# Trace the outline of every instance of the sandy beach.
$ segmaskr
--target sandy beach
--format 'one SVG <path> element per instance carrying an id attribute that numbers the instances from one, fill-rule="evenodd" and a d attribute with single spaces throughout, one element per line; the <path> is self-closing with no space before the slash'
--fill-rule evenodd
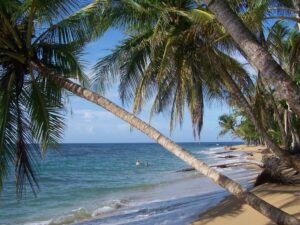
<path id="1" fill-rule="evenodd" d="M 199 219 L 193 222 L 192 225 L 226 225 L 224 224 L 233 225 L 245 225 L 249 224 L 262 225 L 267 225 L 274 224 L 267 218 L 247 205 L 240 201 L 235 196 L 229 196 L 220 203 L 199 216 Z M 268 184 L 264 184 L 254 188 L 251 191 L 269 203 L 299 218 L 300 220 L 300 175 L 295 175 L 294 180 L 295 184 L 290 185 Z M 240 145 L 238 146 L 228 147 L 226 150 L 234 152 L 235 151 L 246 152 L 249 160 L 254 160 L 260 162 L 264 154 L 271 154 L 265 146 L 250 146 Z"/>

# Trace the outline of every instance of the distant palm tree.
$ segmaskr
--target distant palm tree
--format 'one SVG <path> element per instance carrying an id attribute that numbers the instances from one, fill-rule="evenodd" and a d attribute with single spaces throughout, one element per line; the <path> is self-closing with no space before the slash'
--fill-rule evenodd
<path id="1" fill-rule="evenodd" d="M 218 120 L 219 120 L 219 125 L 222 129 L 219 134 L 219 136 L 223 136 L 230 132 L 234 135 L 237 135 L 235 134 L 236 130 L 236 126 L 237 124 L 236 117 L 234 115 L 230 114 L 224 114 L 220 116 Z"/>
<path id="2" fill-rule="evenodd" d="M 0 12 L 1 22 L 0 38 L 1 44 L 0 49 L 1 81 L 0 98 L 1 102 L 0 115 L 0 144 L 1 188 L 3 184 L 3 179 L 7 172 L 9 162 L 15 162 L 18 190 L 20 194 L 25 175 L 32 186 L 36 180 L 30 163 L 35 147 L 29 144 L 35 141 L 41 142 L 44 148 L 50 143 L 56 142 L 60 139 L 62 118 L 60 112 L 63 105 L 61 92 L 62 88 L 103 107 L 146 134 L 181 159 L 186 162 L 211 179 L 270 218 L 275 222 L 281 224 L 300 224 L 296 218 L 270 205 L 227 177 L 200 161 L 149 125 L 103 97 L 69 80 L 70 77 L 83 81 L 84 77 L 77 59 L 77 54 L 85 41 L 90 38 L 90 30 L 86 28 L 86 21 L 87 11 L 91 6 L 57 22 L 52 19 L 69 11 L 69 6 L 74 6 L 74 1 L 49 1 L 29 0 L 24 2 L 16 1 L 0 2 Z M 44 31 L 40 29 L 49 23 L 49 27 Z M 55 21 L 56 25 L 51 24 Z M 90 23 L 88 27 L 92 27 Z"/>
<path id="3" fill-rule="evenodd" d="M 222 129 L 219 134 L 219 136 L 223 136 L 229 132 L 236 137 L 238 137 L 245 141 L 248 145 L 251 143 L 259 144 L 260 142 L 260 136 L 252 122 L 249 119 L 245 114 L 244 112 L 239 109 L 234 109 L 234 112 L 231 114 L 224 114 L 219 117 L 219 124 Z"/>

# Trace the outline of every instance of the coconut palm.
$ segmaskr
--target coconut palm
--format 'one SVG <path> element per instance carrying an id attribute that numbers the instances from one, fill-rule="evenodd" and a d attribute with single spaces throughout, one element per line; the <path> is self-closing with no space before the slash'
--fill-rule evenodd
<path id="1" fill-rule="evenodd" d="M 284 39 L 286 34 L 285 29 L 277 30 L 277 23 L 283 24 L 280 20 L 273 25 L 269 23 L 268 19 L 280 18 L 281 19 L 287 17 L 291 19 L 294 14 L 293 5 L 294 7 L 293 1 L 283 1 L 279 0 L 273 1 L 268 0 L 262 1 L 254 1 L 248 0 L 247 5 L 243 4 L 242 18 L 246 23 L 259 42 L 264 48 L 268 48 L 271 54 L 287 73 L 289 75 L 291 75 L 289 70 L 286 70 L 286 66 L 281 63 L 286 57 L 276 54 L 273 49 L 269 40 L 275 40 L 277 48 Z M 279 100 L 282 102 L 278 95 L 274 95 L 274 91 L 272 87 L 266 83 L 259 71 L 256 82 L 257 90 L 255 97 L 255 104 L 256 110 L 261 118 L 261 122 L 264 123 L 271 120 L 265 119 L 271 116 L 266 114 L 271 107 L 281 135 L 282 143 L 285 149 L 289 149 L 289 132 L 292 133 L 293 140 L 297 139 L 295 133 L 292 129 L 287 129 L 283 122 L 283 114 L 287 115 L 293 113 L 290 111 L 285 109 L 285 113 L 280 112 L 281 104 Z M 297 61 L 298 58 L 296 54 L 293 61 Z M 264 126 L 268 130 L 269 124 L 264 124 Z M 276 35 L 273 34 L 275 30 L 280 32 Z M 294 50 L 293 53 L 298 52 Z M 262 97 L 264 101 L 261 101 Z M 292 79 L 295 80 L 293 77 L 292 75 Z M 286 116 L 287 118 L 291 116 Z"/>
<path id="2" fill-rule="evenodd" d="M 235 104 L 244 109 L 270 148 L 290 166 L 300 171 L 300 164 L 298 159 L 290 156 L 287 152 L 279 147 L 266 131 L 259 118 L 254 112 L 249 96 L 252 96 L 253 86 L 251 79 L 240 63 L 223 52 L 232 52 L 234 48 L 231 40 L 211 13 L 201 5 L 196 5 L 188 1 L 163 1 L 154 3 L 150 1 L 125 1 L 121 3 L 108 5 L 102 15 L 110 21 L 111 26 L 120 27 L 132 35 L 128 38 L 109 55 L 99 61 L 95 67 L 96 77 L 95 81 L 99 83 L 99 86 L 102 90 L 113 81 L 120 80 L 120 96 L 124 103 L 133 100 L 133 113 L 139 112 L 148 100 L 154 98 L 152 106 L 151 115 L 167 110 L 171 112 L 170 128 L 173 128 L 174 121 L 180 123 L 186 102 L 191 115 L 195 133 L 200 133 L 203 115 L 203 97 L 222 99 L 234 98 Z M 151 10 L 147 10 L 151 6 Z"/>
<path id="3" fill-rule="evenodd" d="M 250 78 L 242 66 L 232 58 L 223 54 L 223 50 L 233 51 L 234 47 L 221 26 L 215 20 L 212 14 L 205 8 L 193 5 L 193 1 L 164 1 L 154 3 L 150 1 L 125 1 L 116 5 L 112 3 L 104 12 L 103 16 L 111 21 L 111 26 L 121 28 L 130 33 L 130 37 L 124 41 L 109 55 L 100 60 L 95 67 L 95 80 L 101 92 L 114 81 L 120 80 L 120 96 L 123 102 L 133 102 L 133 112 L 138 113 L 149 99 L 154 98 L 151 114 L 159 113 L 169 108 L 171 112 L 171 129 L 176 121 L 181 123 L 184 107 L 186 102 L 191 115 L 196 134 L 201 130 L 203 111 L 203 99 L 226 99 L 229 94 L 219 73 L 224 68 L 231 73 L 235 81 L 248 96 L 254 87 Z M 151 6 L 153 10 L 147 10 Z"/>
<path id="4" fill-rule="evenodd" d="M 235 136 L 236 136 L 236 130 L 237 120 L 236 116 L 235 116 L 231 114 L 224 114 L 220 116 L 218 120 L 219 120 L 219 125 L 222 129 L 220 133 L 219 132 L 219 136 L 223 136 L 230 132 Z"/>
<path id="5" fill-rule="evenodd" d="M 239 9 L 243 8 L 241 16 L 244 21 L 250 22 L 248 28 L 250 28 L 253 33 L 257 35 L 257 40 L 259 40 L 264 47 L 268 47 L 266 41 L 264 37 L 264 31 L 266 28 L 263 23 L 266 15 L 274 15 L 274 10 L 283 9 L 288 9 L 286 8 L 270 7 L 273 6 L 284 6 L 291 7 L 292 3 L 291 1 L 271 1 L 265 0 L 267 1 L 259 1 L 261 2 L 253 1 L 246 1 L 249 3 L 244 7 L 239 7 Z M 268 95 L 265 95 L 271 104 L 270 104 L 274 111 L 275 116 L 279 127 L 284 146 L 287 146 L 287 134 L 284 130 L 283 124 L 281 121 L 281 116 L 278 110 L 278 106 L 277 106 L 272 93 L 273 92 L 269 86 L 270 85 L 266 85 L 264 75 L 263 77 L 262 71 L 258 71 L 257 88 L 258 91 L 256 96 L 259 96 L 259 93 L 262 92 L 266 93 Z M 265 104 L 260 104 L 260 107 L 256 109 L 262 113 L 260 115 L 262 119 L 266 111 Z M 269 120 L 260 119 L 260 123 L 256 126 L 258 130 L 260 130 L 259 126 L 265 126 L 266 129 L 268 127 L 264 125 L 264 122 Z M 251 111 L 248 111 L 248 117 L 252 118 L 252 122 L 255 123 L 251 115 Z M 281 154 L 278 148 L 275 150 L 276 146 L 274 146 L 274 152 L 278 152 L 278 155 Z M 269 146 L 271 141 L 265 140 Z M 262 138 L 266 140 L 265 135 L 262 135 Z M 276 12 L 278 15 L 282 14 L 282 12 Z M 256 98 L 256 102 L 260 98 Z M 299 58 L 295 57 L 296 61 Z M 299 165 L 294 166 L 299 168 Z M 296 137 L 295 134 L 291 136 Z M 244 10 L 246 6 L 247 10 Z M 287 156 L 281 156 L 285 158 Z"/>
<path id="6" fill-rule="evenodd" d="M 274 86 L 276 91 L 282 98 L 288 102 L 294 112 L 299 116 L 300 114 L 300 89 L 287 74 L 278 64 L 272 57 L 269 52 L 260 45 L 257 40 L 252 33 L 251 33 L 227 4 L 226 1 L 220 0 L 204 0 L 208 7 L 214 14 L 219 22 L 223 24 L 224 27 L 243 52 L 251 64 L 259 71 L 260 71 L 263 77 L 269 84 Z"/>
<path id="7" fill-rule="evenodd" d="M 248 7 L 246 11 L 246 17 L 252 18 L 250 23 L 256 25 L 251 27 L 251 31 L 257 36 L 257 39 L 263 47 L 268 48 L 271 54 L 282 67 L 287 74 L 291 77 L 293 81 L 296 81 L 295 74 L 295 70 L 297 67 L 297 62 L 299 61 L 298 46 L 299 35 L 296 35 L 297 31 L 289 32 L 290 26 L 285 25 L 283 28 L 283 21 L 279 20 L 272 26 L 268 23 L 267 19 L 272 18 L 293 18 L 294 14 L 294 10 L 292 10 L 294 6 L 293 1 L 271 1 L 268 0 L 264 1 L 248 1 Z M 280 107 L 279 100 L 282 101 L 278 95 L 274 96 L 272 88 L 263 80 L 260 71 L 258 74 L 257 85 L 259 92 L 264 93 L 264 99 L 268 99 L 269 105 L 274 110 L 274 114 L 281 134 L 281 138 L 286 149 L 290 149 L 295 154 L 299 148 L 297 142 L 299 140 L 299 136 L 291 124 L 292 121 L 296 121 L 297 116 L 288 108 L 290 108 L 287 103 L 284 112 L 282 114 L 279 109 Z M 282 119 L 284 114 L 286 119 L 289 123 L 289 130 L 286 122 L 285 127 Z M 260 107 L 262 114 L 267 111 L 265 107 Z M 292 141 L 291 146 L 288 146 L 289 136 L 291 136 Z M 290 32 L 294 38 L 289 39 L 287 37 Z M 293 60 L 294 61 L 289 63 L 289 60 Z M 266 105 L 265 103 L 260 105 L 262 106 Z M 268 120 L 263 119 L 262 122 Z"/>
<path id="8" fill-rule="evenodd" d="M 270 28 L 270 32 L 267 39 L 266 44 L 269 50 L 278 61 L 282 67 L 289 75 L 294 81 L 298 83 L 300 71 L 300 32 L 296 29 L 291 29 L 280 21 L 279 21 Z M 289 105 L 285 104 L 286 126 L 290 132 L 292 141 L 291 144 L 291 151 L 295 153 L 300 151 L 300 145 L 299 130 L 297 129 L 297 125 L 299 120 L 297 116 L 291 111 Z"/>
<path id="9" fill-rule="evenodd" d="M 234 108 L 234 112 L 230 114 L 224 114 L 219 117 L 219 125 L 222 130 L 220 131 L 219 136 L 223 136 L 228 133 L 231 133 L 234 137 L 238 137 L 245 141 L 245 143 L 249 145 L 250 143 L 259 144 L 263 144 L 262 140 L 254 125 L 244 112 L 240 109 L 236 108 Z M 277 130 L 273 129 L 272 130 L 270 126 L 267 132 L 272 134 L 273 137 L 275 133 L 276 134 L 276 138 L 277 139 L 273 138 L 275 141 L 276 139 L 279 144 L 282 140 L 278 140 L 278 134 Z M 268 120 L 272 120 L 272 116 L 271 119 L 269 117 Z M 273 119 L 273 124 L 275 123 Z"/>
<path id="10" fill-rule="evenodd" d="M 74 78 L 84 83 L 85 78 L 79 58 L 82 47 L 90 37 L 91 33 L 88 29 L 87 24 L 89 20 L 88 11 L 93 11 L 91 6 L 75 12 L 79 7 L 74 0 L 55 1 L 29 0 L 25 1 L 1 1 L 0 6 L 0 102 L 0 190 L 3 186 L 3 179 L 8 174 L 9 163 L 15 164 L 15 169 L 17 189 L 17 194 L 21 194 L 23 185 L 26 178 L 35 193 L 37 182 L 33 169 L 36 157 L 41 157 L 49 144 L 55 145 L 60 141 L 64 126 L 64 93 L 63 89 L 44 77 L 40 71 L 32 66 L 30 62 L 37 62 L 60 73 L 66 78 Z"/>
<path id="11" fill-rule="evenodd" d="M 32 62 L 33 66 L 39 68 L 45 76 L 59 86 L 87 100 L 100 106 L 109 111 L 121 119 L 142 132 L 179 158 L 216 183 L 227 190 L 238 198 L 250 205 L 250 206 L 269 218 L 277 224 L 292 225 L 299 225 L 300 221 L 294 217 L 271 205 L 245 189 L 242 186 L 201 161 L 177 144 L 152 127 L 147 123 L 141 120 L 133 114 L 128 112 L 102 96 L 83 87 L 73 82 L 62 77 L 54 71 L 48 69 L 42 65 L 38 65 Z"/>

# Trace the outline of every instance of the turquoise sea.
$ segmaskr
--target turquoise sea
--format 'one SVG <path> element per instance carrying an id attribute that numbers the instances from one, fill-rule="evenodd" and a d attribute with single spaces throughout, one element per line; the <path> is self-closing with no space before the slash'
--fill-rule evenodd
<path id="1" fill-rule="evenodd" d="M 9 179 L 5 184 L 5 188 L 0 197 L 0 225 L 15 225 L 24 224 L 29 225 L 79 224 L 97 225 L 102 224 L 146 224 L 168 224 L 177 225 L 188 224 L 195 219 L 198 215 L 224 198 L 228 193 L 214 184 L 206 178 L 195 172 L 175 172 L 188 166 L 158 145 L 153 143 L 126 144 L 62 144 L 58 151 L 47 150 L 46 158 L 39 164 L 39 179 L 40 191 L 35 198 L 28 187 L 26 193 L 21 201 L 16 200 L 14 181 Z M 210 164 L 223 162 L 224 158 L 219 157 L 226 155 L 222 146 L 237 144 L 235 143 L 182 143 L 182 145 L 194 155 Z M 227 175 L 237 180 L 245 186 L 250 186 L 249 180 L 255 176 L 256 172 L 245 168 L 234 167 L 221 170 Z M 240 160 L 245 156 L 240 153 L 235 153 L 238 157 L 229 160 Z M 136 159 L 141 161 L 141 166 L 135 166 Z M 149 165 L 145 166 L 146 161 Z"/>

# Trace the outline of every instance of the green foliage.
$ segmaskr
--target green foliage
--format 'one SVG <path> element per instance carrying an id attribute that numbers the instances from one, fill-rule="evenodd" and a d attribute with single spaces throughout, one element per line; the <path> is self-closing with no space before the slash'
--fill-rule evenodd
<path id="1" fill-rule="evenodd" d="M 224 52 L 231 53 L 235 48 L 231 40 L 212 14 L 205 6 L 188 0 L 180 1 L 122 1 L 117 3 L 111 2 L 103 11 L 103 15 L 113 27 L 121 27 L 129 36 L 109 55 L 99 60 L 94 69 L 95 73 L 94 83 L 98 86 L 99 91 L 103 92 L 113 81 L 120 81 L 119 92 L 123 103 L 133 102 L 133 113 L 138 113 L 148 101 L 152 101 L 152 106 L 150 117 L 157 113 L 170 112 L 170 129 L 172 130 L 175 125 L 182 122 L 184 111 L 187 107 L 190 113 L 195 135 L 200 135 L 203 119 L 204 100 L 216 100 L 227 99 L 229 95 L 226 85 L 222 78 L 222 73 L 229 73 L 244 93 L 251 93 L 253 86 L 252 81 L 241 64 Z"/>
<path id="2" fill-rule="evenodd" d="M 257 143 L 259 143 L 260 139 L 259 140 L 260 136 L 252 122 L 248 118 L 243 111 L 236 109 L 235 109 L 234 113 L 230 114 L 224 114 L 219 117 L 219 124 L 222 129 L 219 134 L 219 136 L 223 136 L 229 132 L 235 137 L 241 138 L 243 140 L 248 143 L 252 142 Z"/>
<path id="3" fill-rule="evenodd" d="M 189 109 L 195 136 L 200 135 L 203 120 L 204 102 L 214 100 L 224 100 L 235 105 L 236 100 L 228 82 L 224 81 L 223 76 L 231 76 L 233 84 L 239 88 L 251 105 L 257 112 L 257 118 L 272 137 L 279 143 L 278 123 L 283 114 L 278 112 L 278 119 L 274 119 L 277 107 L 283 111 L 286 104 L 274 96 L 275 104 L 269 104 L 272 94 L 272 87 L 264 87 L 263 82 L 257 79 L 255 88 L 254 80 L 240 63 L 231 56 L 238 50 L 228 34 L 204 4 L 190 0 L 164 0 L 160 1 L 144 0 L 96 0 L 89 4 L 73 0 L 48 1 L 44 0 L 1 0 L 0 5 L 0 165 L 0 190 L 10 165 L 15 164 L 17 193 L 21 194 L 24 183 L 28 181 L 35 192 L 36 180 L 34 170 L 35 158 L 40 157 L 49 144 L 56 145 L 61 138 L 64 126 L 63 91 L 48 80 L 43 77 L 43 70 L 33 69 L 32 63 L 36 63 L 59 73 L 66 78 L 76 79 L 85 84 L 89 83 L 84 74 L 80 57 L 84 44 L 100 36 L 109 28 L 122 29 L 127 35 L 125 40 L 107 56 L 99 60 L 94 68 L 95 76 L 93 81 L 101 93 L 115 81 L 120 82 L 119 91 L 123 103 L 133 103 L 133 113 L 139 113 L 148 101 L 152 101 L 151 117 L 156 113 L 167 112 L 170 116 L 170 129 L 183 120 L 184 109 Z M 273 17 L 295 21 L 292 1 L 267 0 L 255 1 L 241 1 L 236 0 L 228 2 L 250 29 L 281 64 L 294 80 L 299 83 L 300 71 L 299 59 L 300 49 L 299 32 L 279 21 L 274 24 L 266 36 L 268 26 L 265 21 Z M 240 109 L 239 114 L 220 116 L 221 136 L 230 131 L 247 141 L 257 141 L 259 137 L 254 126 Z M 293 118 L 294 129 L 298 130 L 298 118 Z"/>
<path id="4" fill-rule="evenodd" d="M 2 190 L 5 177 L 8 173 L 8 167 L 15 166 L 17 195 L 21 196 L 24 184 L 29 183 L 34 193 L 38 190 L 37 181 L 34 170 L 37 163 L 36 159 L 42 156 L 48 145 L 56 146 L 61 139 L 64 126 L 63 90 L 45 78 L 42 70 L 33 69 L 32 63 L 40 63 L 48 68 L 56 71 L 66 78 L 73 78 L 83 82 L 87 81 L 82 70 L 82 65 L 79 59 L 82 48 L 86 42 L 92 39 L 94 31 L 91 24 L 97 16 L 100 5 L 99 0 L 80 9 L 78 1 L 70 0 L 47 1 L 43 0 L 28 0 L 24 1 L 1 1 L 0 6 L 0 121 L 0 190 Z"/>
<path id="5" fill-rule="evenodd" d="M 219 132 L 219 136 L 223 136 L 228 133 L 231 132 L 234 134 L 235 134 L 235 131 L 237 122 L 237 118 L 233 115 L 224 114 L 219 117 L 219 125 L 222 129 L 220 133 Z"/>
<path id="6" fill-rule="evenodd" d="M 235 132 L 237 136 L 244 140 L 248 143 L 252 142 L 257 143 L 259 143 L 259 140 L 260 136 L 252 122 L 247 118 L 242 118 L 241 122 L 240 123 L 238 127 L 237 125 L 236 131 L 237 132 Z"/>

